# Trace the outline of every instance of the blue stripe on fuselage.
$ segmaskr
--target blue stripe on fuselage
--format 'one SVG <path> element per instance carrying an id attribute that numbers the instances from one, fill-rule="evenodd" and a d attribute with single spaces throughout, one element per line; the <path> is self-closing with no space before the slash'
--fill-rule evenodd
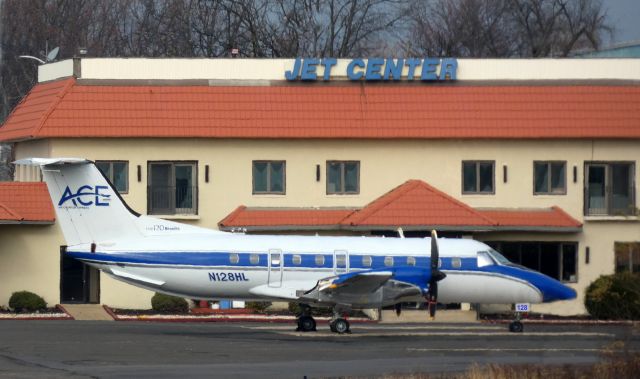
<path id="1" fill-rule="evenodd" d="M 143 252 L 93 253 L 73 251 L 67 251 L 68 255 L 74 258 L 109 263 L 185 266 L 196 266 L 255 267 L 268 267 L 268 254 L 262 253 L 214 252 L 210 251 L 196 252 Z M 284 268 L 333 268 L 333 254 L 318 254 L 314 253 L 300 254 L 283 253 Z M 393 266 L 385 266 L 385 256 L 351 253 L 349 257 L 349 269 L 369 270 L 396 267 L 413 266 L 407 264 L 407 256 L 393 256 Z M 441 258 L 442 264 L 441 269 L 452 270 L 450 269 L 471 270 L 476 269 L 476 257 L 471 258 L 457 258 L 461 263 L 460 267 L 453 267 L 451 258 Z M 429 256 L 415 257 L 416 267 L 429 267 L 430 261 Z M 300 256 L 300 264 L 294 264 L 293 259 L 294 254 Z M 251 255 L 257 255 L 259 259 L 255 264 L 251 263 Z M 371 265 L 364 265 L 364 257 L 370 258 Z M 231 256 L 237 254 L 238 258 L 236 263 L 232 263 Z M 316 257 L 323 256 L 322 264 L 318 264 Z"/>
<path id="2" fill-rule="evenodd" d="M 137 264 L 155 266 L 189 266 L 212 267 L 216 266 L 246 268 L 255 267 L 268 268 L 268 253 L 212 252 L 156 252 L 94 253 L 67 251 L 68 255 L 77 259 L 110 264 Z M 511 277 L 530 283 L 540 290 L 543 295 L 545 302 L 549 301 L 571 299 L 576 298 L 576 292 L 558 281 L 538 272 L 522 267 L 499 265 L 490 265 L 477 268 L 477 257 L 456 258 L 452 257 L 443 257 L 440 269 L 444 271 L 477 271 Z M 313 253 L 303 254 L 282 253 L 283 268 L 320 269 L 333 269 L 333 254 L 317 254 Z M 351 253 L 349 257 L 349 269 L 354 270 L 372 270 L 395 269 L 403 267 L 410 268 L 415 268 L 407 264 L 407 256 L 393 256 L 394 264 L 391 268 L 383 263 L 386 256 Z M 428 268 L 430 258 L 426 256 L 414 257 L 416 261 L 416 268 Z M 371 266 L 363 265 L 364 257 L 371 257 Z M 300 255 L 301 264 L 294 264 L 293 255 Z M 453 259 L 460 260 L 460 267 L 453 267 L 452 263 Z M 260 258 L 255 264 L 250 261 L 252 255 L 256 255 Z M 316 257 L 320 255 L 324 257 L 322 264 L 317 264 Z M 238 258 L 237 263 L 232 263 L 231 256 L 237 254 Z"/>

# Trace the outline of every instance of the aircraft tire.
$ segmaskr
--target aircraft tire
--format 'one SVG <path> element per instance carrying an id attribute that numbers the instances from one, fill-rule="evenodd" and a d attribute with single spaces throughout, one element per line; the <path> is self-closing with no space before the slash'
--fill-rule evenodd
<path id="1" fill-rule="evenodd" d="M 301 316 L 298 320 L 298 330 L 305 332 L 316 331 L 316 322 L 313 317 L 309 316 Z"/>
<path id="2" fill-rule="evenodd" d="M 348 321 L 342 318 L 338 318 L 332 322 L 333 326 L 333 331 L 340 334 L 349 333 L 350 331 L 350 326 Z"/>
<path id="3" fill-rule="evenodd" d="M 523 324 L 519 321 L 514 321 L 510 323 L 509 327 L 509 331 L 515 333 L 522 333 L 524 328 Z"/>

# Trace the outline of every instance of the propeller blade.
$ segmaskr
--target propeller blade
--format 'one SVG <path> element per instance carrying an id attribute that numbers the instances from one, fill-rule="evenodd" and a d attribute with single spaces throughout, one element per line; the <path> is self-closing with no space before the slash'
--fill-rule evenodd
<path id="1" fill-rule="evenodd" d="M 439 252 L 437 240 L 437 234 L 435 230 L 432 230 L 431 235 L 431 257 L 430 264 L 432 273 L 432 275 L 434 271 L 438 269 L 439 256 Z"/>
<path id="2" fill-rule="evenodd" d="M 395 304 L 395 311 L 397 316 L 399 317 L 401 315 L 402 307 L 401 309 L 401 305 L 402 304 L 399 303 Z"/>
<path id="3" fill-rule="evenodd" d="M 435 319 L 436 310 L 437 306 L 437 298 L 438 288 L 437 281 L 433 281 L 430 285 L 428 297 L 428 307 L 429 315 L 432 320 Z"/>
<path id="4" fill-rule="evenodd" d="M 435 318 L 437 304 L 438 290 L 438 282 L 446 277 L 446 274 L 439 270 L 439 250 L 437 240 L 437 232 L 432 229 L 431 235 L 431 239 L 430 274 L 429 287 L 427 295 L 428 309 L 431 319 Z"/>

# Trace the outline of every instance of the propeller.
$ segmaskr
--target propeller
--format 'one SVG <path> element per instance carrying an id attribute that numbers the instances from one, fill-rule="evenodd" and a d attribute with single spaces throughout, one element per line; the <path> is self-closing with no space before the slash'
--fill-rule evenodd
<path id="1" fill-rule="evenodd" d="M 400 316 L 402 311 L 402 306 L 401 308 L 402 304 L 400 303 L 396 303 L 394 307 L 395 309 L 396 314 L 398 317 Z"/>
<path id="2" fill-rule="evenodd" d="M 431 235 L 431 245 L 430 268 L 431 272 L 427 296 L 428 308 L 431 319 L 435 319 L 438 293 L 438 282 L 446 277 L 446 274 L 439 270 L 439 254 L 437 240 L 437 234 L 435 230 L 432 230 Z"/>

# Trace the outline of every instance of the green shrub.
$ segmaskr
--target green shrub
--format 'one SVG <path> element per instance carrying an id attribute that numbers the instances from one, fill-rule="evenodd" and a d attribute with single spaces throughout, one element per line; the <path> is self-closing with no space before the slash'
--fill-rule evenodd
<path id="1" fill-rule="evenodd" d="M 163 294 L 159 293 L 156 293 L 151 300 L 152 309 L 157 312 L 164 313 L 181 314 L 188 313 L 189 308 L 188 303 L 185 299 L 178 297 Z"/>
<path id="2" fill-rule="evenodd" d="M 620 273 L 617 274 L 602 276 L 588 286 L 585 297 L 585 306 L 590 315 L 598 319 L 619 320 L 636 320 L 640 319 L 640 274 Z"/>
<path id="3" fill-rule="evenodd" d="M 246 302 L 245 307 L 246 308 L 252 310 L 256 313 L 265 313 L 267 308 L 271 306 L 271 302 Z"/>
<path id="4" fill-rule="evenodd" d="M 20 291 L 12 294 L 9 301 L 9 307 L 18 312 L 31 312 L 38 311 L 46 309 L 47 305 L 43 298 L 38 295 L 28 291 Z"/>

